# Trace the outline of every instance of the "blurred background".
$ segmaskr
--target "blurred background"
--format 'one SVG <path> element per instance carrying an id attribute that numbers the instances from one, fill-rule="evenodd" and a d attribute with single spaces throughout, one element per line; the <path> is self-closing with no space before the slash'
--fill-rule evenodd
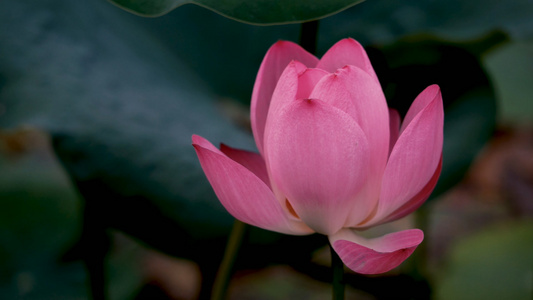
<path id="1" fill-rule="evenodd" d="M 296 21 L 325 17 L 319 21 L 317 57 L 340 39 L 352 36 L 365 46 L 390 104 L 404 114 L 418 93 L 431 84 L 440 84 L 445 104 L 444 169 L 434 194 L 418 212 L 386 228 L 419 227 L 425 231 L 425 241 L 405 263 L 391 272 L 374 277 L 347 273 L 347 299 L 533 299 L 533 1 L 499 1 L 371 0 L 352 6 L 356 1 L 332 1 L 340 5 L 320 7 L 319 13 L 299 7 L 288 7 L 302 14 L 284 15 L 258 1 L 258 16 L 236 8 L 227 12 L 219 2 L 208 9 L 188 3 L 154 19 L 138 16 L 105 1 L 31 0 L 3 0 L 0 4 L 0 299 L 91 299 L 91 293 L 97 299 L 206 299 L 234 220 L 218 203 L 199 165 L 190 140 L 193 132 L 215 142 L 255 151 L 248 114 L 251 91 L 259 65 L 268 48 L 279 39 L 299 41 L 301 25 Z M 330 295 L 327 240 L 322 236 L 293 237 L 250 228 L 237 260 L 228 299 L 327 299 Z M 115 1 L 132 9 L 140 1 Z M 218 10 L 238 21 L 213 12 Z"/>

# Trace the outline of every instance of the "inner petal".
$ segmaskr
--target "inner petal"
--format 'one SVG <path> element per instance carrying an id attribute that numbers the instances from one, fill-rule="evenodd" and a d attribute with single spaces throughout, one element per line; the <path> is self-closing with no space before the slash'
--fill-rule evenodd
<path id="1" fill-rule="evenodd" d="M 324 76 L 328 75 L 328 72 L 320 69 L 307 68 L 303 73 L 299 75 L 298 82 L 298 90 L 296 95 L 296 99 L 300 99 L 309 98 L 310 95 L 315 86 Z"/>
<path id="2" fill-rule="evenodd" d="M 331 234 L 339 230 L 345 223 L 347 216 L 354 205 L 354 199 L 366 181 L 368 153 L 368 143 L 364 134 L 356 122 L 344 112 L 319 100 L 306 99 L 294 101 L 286 106 L 279 114 L 270 116 L 272 121 L 266 131 L 265 147 L 266 159 L 273 185 L 280 190 L 285 197 L 280 200 L 290 199 L 290 203 L 299 217 L 314 230 L 323 234 Z"/>

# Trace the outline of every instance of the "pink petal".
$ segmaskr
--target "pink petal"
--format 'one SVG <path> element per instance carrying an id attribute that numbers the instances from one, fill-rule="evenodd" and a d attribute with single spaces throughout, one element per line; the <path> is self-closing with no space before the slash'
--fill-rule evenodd
<path id="1" fill-rule="evenodd" d="M 272 95 L 280 76 L 289 63 L 293 60 L 299 61 L 308 67 L 315 67 L 318 61 L 316 57 L 312 55 L 296 44 L 288 41 L 278 41 L 269 49 L 264 58 L 258 72 L 254 86 L 251 103 L 251 120 L 253 133 L 258 148 L 262 154 L 264 129 Z"/>
<path id="2" fill-rule="evenodd" d="M 216 149 L 213 145 L 203 138 L 199 136 L 193 136 L 193 144 L 205 174 L 217 196 L 228 212 L 236 218 L 246 223 L 265 229 L 288 234 L 299 235 L 308 234 L 313 232 L 304 224 L 290 219 L 276 200 L 272 192 L 262 180 L 242 165 L 232 160 Z"/>
<path id="3" fill-rule="evenodd" d="M 310 76 L 305 75 L 308 69 L 301 63 L 297 61 L 291 61 L 281 75 L 277 86 L 273 93 L 265 126 L 268 126 L 270 116 L 276 116 L 284 106 L 290 104 L 297 99 L 301 79 L 303 85 L 310 84 L 316 75 L 311 75 L 317 72 L 309 72 Z M 263 145 L 264 143 L 264 136 L 263 138 Z"/>
<path id="4" fill-rule="evenodd" d="M 426 106 L 420 109 L 416 106 L 421 102 L 416 103 L 415 107 L 419 111 L 417 115 L 405 121 L 409 123 L 402 131 L 392 151 L 384 173 L 377 214 L 374 218 L 378 222 L 417 195 L 424 188 L 434 175 L 441 158 L 443 141 L 443 121 L 444 117 L 441 93 L 437 92 L 430 101 L 423 99 Z M 421 100 L 420 95 L 416 100 Z"/>
<path id="5" fill-rule="evenodd" d="M 265 157 L 272 181 L 287 198 L 297 214 L 306 224 L 319 233 L 328 234 L 335 232 L 341 228 L 354 204 L 353 200 L 366 180 L 368 149 L 366 137 L 356 122 L 348 115 L 342 111 L 319 100 L 306 100 L 294 100 L 275 115 L 271 115 L 265 131 Z"/>
<path id="6" fill-rule="evenodd" d="M 330 242 L 336 252 L 347 267 L 355 272 L 363 274 L 378 274 L 386 272 L 396 267 L 409 257 L 416 248 L 423 240 L 423 232 L 418 229 L 407 230 L 389 234 L 378 238 L 370 239 L 366 239 L 357 235 L 352 231 L 348 229 L 344 229 L 329 237 Z"/>
<path id="7" fill-rule="evenodd" d="M 416 195 L 406 203 L 388 216 L 383 220 L 378 223 L 380 224 L 390 222 L 397 220 L 406 216 L 418 209 L 424 202 L 428 199 L 436 185 L 442 169 L 442 155 L 438 166 L 430 180 L 422 190 Z M 376 223 L 371 225 L 377 225 Z"/>
<path id="8" fill-rule="evenodd" d="M 360 68 L 352 66 L 347 66 L 325 77 L 315 86 L 310 98 L 322 100 L 346 112 L 357 122 L 365 134 L 368 140 L 370 154 L 369 161 L 369 169 L 367 173 L 368 181 L 366 189 L 358 200 L 358 204 L 351 215 L 348 227 L 357 224 L 367 217 L 376 207 L 379 195 L 381 178 L 384 171 L 389 153 L 389 115 L 386 100 L 379 83 Z"/>
<path id="9" fill-rule="evenodd" d="M 365 50 L 355 39 L 347 38 L 338 42 L 328 50 L 318 63 L 317 68 L 323 69 L 333 74 L 338 69 L 342 68 L 347 65 L 355 66 L 363 70 L 375 80 L 379 82 L 374 70 Z"/>
<path id="10" fill-rule="evenodd" d="M 408 125 L 420 112 L 422 110 L 429 105 L 429 103 L 433 101 L 436 97 L 441 97 L 440 89 L 438 85 L 434 84 L 434 85 L 429 86 L 417 96 L 411 105 L 404 119 L 400 132 L 403 132 Z"/>
<path id="11" fill-rule="evenodd" d="M 389 117 L 390 121 L 389 122 L 390 126 L 389 155 L 392 150 L 399 136 L 400 131 L 401 119 L 398 111 L 394 109 L 389 109 Z"/>
<path id="12" fill-rule="evenodd" d="M 223 155 L 223 153 L 217 148 L 209 142 L 209 141 L 202 137 L 197 135 L 192 135 L 192 138 L 193 146 L 196 145 L 201 146 L 201 147 L 216 153 Z"/>
<path id="13" fill-rule="evenodd" d="M 230 147 L 224 144 L 221 144 L 220 150 L 227 156 L 234 161 L 244 166 L 262 180 L 266 185 L 270 187 L 270 182 L 264 160 L 259 154 L 252 152 L 238 149 Z"/>
<path id="14" fill-rule="evenodd" d="M 325 76 L 330 73 L 323 70 L 310 68 L 306 70 L 299 76 L 298 85 L 298 90 L 296 95 L 296 99 L 300 99 L 309 98 L 310 95 L 316 84 Z"/>

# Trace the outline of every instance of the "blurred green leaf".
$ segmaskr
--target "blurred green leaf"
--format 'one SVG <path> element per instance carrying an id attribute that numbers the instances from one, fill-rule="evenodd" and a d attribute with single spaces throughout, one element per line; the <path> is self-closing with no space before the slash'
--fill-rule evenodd
<path id="1" fill-rule="evenodd" d="M 64 261 L 64 255 L 70 247 L 75 244 L 81 233 L 82 216 L 81 209 L 82 204 L 76 191 L 57 161 L 44 149 L 36 149 L 12 157 L 0 154 L 0 231 L 0 299 L 86 299 L 88 294 L 88 286 L 86 270 L 81 261 Z M 110 300 L 132 299 L 142 283 L 142 272 L 138 263 L 140 247 L 129 240 L 122 238 L 115 242 L 107 260 L 108 264 Z"/>
<path id="2" fill-rule="evenodd" d="M 0 212 L 0 223 L 2 228 L 0 237 L 2 246 L 0 251 L 8 253 L 8 256 L 2 256 L 1 267 L 7 267 L 11 264 L 24 264 L 31 265 L 32 261 L 27 259 L 30 255 L 34 260 L 40 260 L 44 257 L 49 257 L 65 250 L 75 239 L 79 233 L 80 225 L 80 204 L 77 196 L 63 173 L 57 168 L 50 168 L 50 163 L 41 162 L 36 159 L 25 159 L 16 163 L 5 162 L 3 157 L 0 166 L 0 196 L 2 208 Z"/>
<path id="3" fill-rule="evenodd" d="M 123 18 L 135 23 L 144 30 L 148 31 L 151 36 L 177 56 L 191 69 L 202 78 L 219 97 L 231 100 L 237 99 L 245 106 L 249 106 L 254 80 L 262 60 L 269 47 L 280 39 L 284 40 L 299 41 L 300 24 L 294 24 L 275 26 L 255 26 L 233 21 L 196 5 L 186 5 L 167 15 L 157 18 L 140 18 L 127 13 L 123 13 Z"/>
<path id="4" fill-rule="evenodd" d="M 76 241 L 80 231 L 80 202 L 65 175 L 53 162 L 37 157 L 26 157 L 14 162 L 8 161 L 3 155 L 0 159 L 0 219 L 0 299 L 49 299 L 53 297 L 64 298 L 80 298 L 86 294 L 84 269 L 81 263 L 58 264 L 61 254 Z"/>
<path id="5" fill-rule="evenodd" d="M 461 180 L 471 164 L 492 136 L 496 125 L 496 103 L 494 94 L 489 87 L 483 88 L 475 89 L 463 95 L 452 105 L 445 112 L 445 116 L 443 156 L 443 169 L 437 185 L 431 197 L 438 196 L 456 184 Z"/>
<path id="6" fill-rule="evenodd" d="M 106 269 L 109 280 L 108 294 L 110 300 L 134 299 L 137 294 L 146 280 L 144 272 L 146 267 L 143 263 L 147 252 L 145 248 L 128 237 L 115 232 L 113 236 L 114 243 L 106 261 L 107 262 Z"/>
<path id="7" fill-rule="evenodd" d="M 358 3 L 363 0 L 316 0 L 312 1 L 304 0 L 295 0 L 291 1 L 277 0 L 231 0 L 227 1 L 207 0 L 154 0 L 150 1 L 138 0 L 109 0 L 117 5 L 131 12 L 145 16 L 159 16 L 167 13 L 179 6 L 186 4 L 195 4 L 207 8 L 227 17 L 235 20 L 252 24 L 262 24 L 267 25 L 293 23 L 313 20 L 325 17 L 334 14 Z"/>
<path id="8" fill-rule="evenodd" d="M 471 0 L 467 1 L 457 0 L 438 1 L 426 0 L 404 0 L 400 1 L 375 0 L 366 2 L 344 11 L 330 18 L 322 19 L 319 39 L 321 45 L 320 49 L 325 50 L 333 43 L 342 38 L 350 36 L 359 40 L 365 45 L 383 45 L 393 43 L 399 39 L 414 34 L 430 34 L 444 39 L 463 42 L 474 39 L 496 30 L 502 31 L 509 35 L 512 40 L 526 40 L 533 37 L 533 19 L 531 15 L 533 8 L 533 1 L 527 0 L 518 0 L 510 2 L 505 2 L 497 0 Z"/>
<path id="9" fill-rule="evenodd" d="M 526 300 L 533 298 L 533 223 L 529 220 L 488 229 L 457 244 L 453 250 L 447 267 L 439 274 L 439 280 L 436 291 L 436 299 L 478 300 L 476 299 L 491 300 L 503 299 Z"/>
<path id="10" fill-rule="evenodd" d="M 524 124 L 531 123 L 533 119 L 533 103 L 532 99 L 533 93 L 533 40 L 524 41 L 509 43 L 487 54 L 483 60 L 486 66 L 490 76 L 494 83 L 495 89 L 498 96 L 498 102 L 500 110 L 498 115 L 503 123 L 512 124 Z"/>
<path id="11" fill-rule="evenodd" d="M 101 207 L 101 218 L 111 225 L 165 250 L 197 256 L 201 255 L 193 246 L 197 239 L 217 239 L 223 241 L 232 224 L 232 219 L 215 197 L 201 169 L 191 144 L 191 135 L 195 133 L 205 136 L 215 143 L 222 141 L 240 147 L 249 148 L 253 144 L 251 135 L 240 131 L 220 113 L 208 88 L 171 53 L 123 16 L 128 14 L 97 1 L 75 2 L 58 0 L 54 1 L 2 1 L 8 9 L 0 9 L 0 39 L 11 42 L 1 44 L 0 77 L 5 79 L 0 97 L 0 105 L 4 108 L 0 126 L 8 128 L 26 124 L 41 128 L 51 133 L 55 150 L 86 200 Z"/>

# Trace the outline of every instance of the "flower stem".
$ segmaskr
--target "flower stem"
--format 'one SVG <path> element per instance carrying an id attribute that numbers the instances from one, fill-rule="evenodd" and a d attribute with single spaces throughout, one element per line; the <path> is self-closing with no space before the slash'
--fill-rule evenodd
<path id="1" fill-rule="evenodd" d="M 319 20 L 315 20 L 313 21 L 305 22 L 301 24 L 300 39 L 299 44 L 307 51 L 312 54 L 316 54 L 318 31 Z"/>
<path id="2" fill-rule="evenodd" d="M 344 265 L 342 261 L 338 255 L 330 244 L 331 259 L 332 277 L 332 286 L 333 290 L 332 292 L 333 300 L 344 300 L 345 290 L 345 285 L 343 280 L 344 270 Z"/>
<path id="3" fill-rule="evenodd" d="M 413 269 L 411 272 L 414 277 L 419 280 L 422 279 L 431 282 L 431 275 L 428 271 L 428 243 L 429 242 L 425 241 L 419 245 L 414 253 L 412 261 L 413 261 Z M 430 212 L 427 205 L 424 205 L 415 212 L 415 221 L 416 227 L 421 229 L 425 231 L 429 229 L 430 221 L 429 216 Z"/>
<path id="4" fill-rule="evenodd" d="M 243 238 L 246 232 L 247 225 L 239 220 L 235 220 L 234 224 L 227 243 L 223 259 L 216 276 L 211 296 L 211 300 L 224 300 L 228 288 L 232 273 L 234 264 L 240 248 L 242 244 Z"/>

